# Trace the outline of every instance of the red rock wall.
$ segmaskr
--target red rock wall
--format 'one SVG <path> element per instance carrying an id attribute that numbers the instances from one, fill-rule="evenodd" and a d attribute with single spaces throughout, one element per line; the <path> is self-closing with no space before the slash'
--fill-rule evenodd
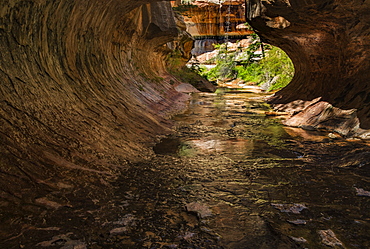
<path id="1" fill-rule="evenodd" d="M 165 58 L 170 51 L 165 44 L 178 38 L 179 34 L 169 2 L 160 2 L 145 0 L 126 1 L 118 0 L 103 1 L 99 0 L 3 0 L 0 4 L 0 169 L 0 197 L 15 202 L 27 198 L 31 203 L 40 184 L 55 187 L 59 182 L 85 185 L 88 182 L 100 182 L 99 177 L 114 177 L 115 170 L 124 166 L 127 160 L 135 160 L 148 154 L 147 143 L 152 142 L 157 134 L 166 132 L 169 123 L 163 117 L 177 111 L 184 106 L 183 102 L 187 97 L 175 91 L 172 84 L 176 81 L 169 76 L 165 69 Z"/>
<path id="2" fill-rule="evenodd" d="M 347 134 L 356 133 L 361 135 L 364 131 L 358 128 L 359 124 L 364 129 L 370 129 L 370 30 L 370 2 L 362 0 L 349 1 L 343 0 L 316 0 L 306 1 L 284 0 L 269 1 L 251 0 L 247 5 L 249 19 L 251 24 L 255 28 L 265 41 L 278 46 L 285 50 L 294 62 L 296 73 L 294 79 L 287 87 L 275 94 L 271 101 L 278 109 L 290 111 L 296 115 L 286 123 L 300 126 L 309 125 L 339 130 Z M 328 104 L 311 105 L 307 108 L 308 103 L 317 98 Z M 333 107 L 343 110 L 351 110 L 338 115 L 338 111 L 332 111 Z M 349 122 L 350 118 L 354 122 Z"/>
<path id="3" fill-rule="evenodd" d="M 173 3 L 173 6 L 178 8 L 181 14 L 182 14 L 187 25 L 187 31 L 192 35 L 198 37 L 204 36 L 211 37 L 223 36 L 227 35 L 234 36 L 241 36 L 250 34 L 252 32 L 242 24 L 246 23 L 245 15 L 244 0 L 238 0 L 222 1 L 219 3 L 218 1 L 196 0 L 189 5 L 181 5 L 179 0 L 177 3 Z"/>

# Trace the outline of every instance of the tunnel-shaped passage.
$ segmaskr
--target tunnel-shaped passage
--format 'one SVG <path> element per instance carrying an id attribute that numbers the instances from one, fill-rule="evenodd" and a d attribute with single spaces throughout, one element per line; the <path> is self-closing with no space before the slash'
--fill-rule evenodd
<path id="1" fill-rule="evenodd" d="M 168 74 L 165 66 L 168 55 L 175 49 L 179 49 L 181 59 L 185 60 L 191 40 L 179 26 L 184 24 L 174 15 L 169 1 L 125 1 L 113 0 L 103 3 L 97 0 L 91 1 L 32 1 L 11 0 L 0 3 L 2 7 L 0 28 L 1 40 L 0 76 L 2 81 L 0 86 L 1 156 L 5 195 L 9 201 L 17 202 L 24 197 L 23 188 L 37 182 L 52 186 L 51 182 L 57 182 L 61 174 L 78 169 L 87 172 L 110 176 L 112 168 L 146 151 L 145 142 L 151 141 L 152 135 L 164 132 L 167 122 L 164 117 L 180 108 L 182 101 L 189 98 L 175 90 L 179 82 Z M 370 89 L 369 84 L 369 29 L 368 22 L 370 14 L 368 1 L 348 2 L 340 0 L 330 1 L 270 1 L 247 1 L 247 15 L 249 22 L 264 41 L 281 47 L 293 60 L 296 71 L 293 82 L 270 99 L 278 109 L 296 114 L 287 125 L 331 128 L 344 135 L 363 134 L 361 128 L 369 128 Z M 235 36 L 248 34 L 247 28 L 238 29 L 236 23 L 245 14 L 240 9 L 240 1 L 230 1 L 220 10 L 235 14 L 227 21 L 233 23 L 230 30 Z M 37 197 L 30 194 L 30 201 Z"/>
<path id="2" fill-rule="evenodd" d="M 194 144 L 204 148 L 215 145 L 206 141 L 209 131 L 224 137 L 222 146 L 230 146 L 232 151 L 241 152 L 234 160 L 222 154 L 212 154 L 209 161 L 216 166 L 211 167 L 199 157 L 175 158 L 171 154 L 167 162 L 150 149 L 158 140 L 157 135 L 168 134 L 173 123 L 168 117 L 185 109 L 189 95 L 178 90 L 197 91 L 168 73 L 170 69 L 182 76 L 185 71 L 179 70 L 188 58 L 193 41 L 186 32 L 184 23 L 173 11 L 169 1 L 143 0 L 1 0 L 0 5 L 0 244 L 1 248 L 71 247 L 121 248 L 136 242 L 141 245 L 171 247 L 179 241 L 187 248 L 189 239 L 194 238 L 195 247 L 205 247 L 211 241 L 215 246 L 223 236 L 206 229 L 201 219 L 210 214 L 207 206 L 191 203 L 182 197 L 209 184 L 211 192 L 203 192 L 199 199 L 206 197 L 213 203 L 212 190 L 225 192 L 217 201 L 214 210 L 233 210 L 238 223 L 231 219 L 228 212 L 222 213 L 219 225 L 228 219 L 228 224 L 238 224 L 233 231 L 244 240 L 234 240 L 257 248 L 261 248 L 260 234 L 267 234 L 273 248 L 288 248 L 293 242 L 266 228 L 271 228 L 261 217 L 248 209 L 254 202 L 272 214 L 270 192 L 287 193 L 284 176 L 290 174 L 294 184 L 301 186 L 302 164 L 289 162 L 320 148 L 334 154 L 326 165 L 323 174 L 311 175 L 312 168 L 317 167 L 314 160 L 308 169 L 304 168 L 305 184 L 326 191 L 328 179 L 337 187 L 339 181 L 345 190 L 329 193 L 328 203 L 345 193 L 350 198 L 344 198 L 344 210 L 323 216 L 320 209 L 315 216 L 320 227 L 334 213 L 352 220 L 339 221 L 339 227 L 352 222 L 367 232 L 368 211 L 352 204 L 358 202 L 356 193 L 363 194 L 368 192 L 368 188 L 353 188 L 353 182 L 367 184 L 369 179 L 361 180 L 362 168 L 369 164 L 368 149 L 346 147 L 345 161 L 337 160 L 335 166 L 352 166 L 360 170 L 348 177 L 348 170 L 326 171 L 333 168 L 332 159 L 343 156 L 334 143 L 310 143 L 313 147 L 306 148 L 307 143 L 290 140 L 289 147 L 280 149 L 261 140 L 269 136 L 278 144 L 285 135 L 284 131 L 275 136 L 268 135 L 284 129 L 278 124 L 258 126 L 260 119 L 271 122 L 250 104 L 248 114 L 241 105 L 246 99 L 237 99 L 232 110 L 240 116 L 244 113 L 256 117 L 254 124 L 245 118 L 244 123 L 260 128 L 262 134 L 250 143 L 250 135 L 236 119 L 229 123 L 207 117 L 197 122 L 197 115 L 189 114 L 192 130 L 186 126 L 181 130 L 192 139 L 202 137 Z M 294 113 L 289 123 L 296 126 L 329 127 L 345 135 L 362 134 L 361 128 L 369 128 L 370 89 L 369 85 L 370 1 L 324 0 L 282 0 L 268 1 L 246 0 L 248 21 L 264 42 L 281 47 L 292 59 L 297 70 L 291 84 L 269 99 L 278 109 Z M 227 28 L 229 40 L 247 32 L 247 27 L 235 24 L 244 14 L 239 0 L 230 0 L 220 9 L 229 13 L 229 19 L 223 19 L 223 28 Z M 273 185 L 259 184 L 248 190 L 238 179 L 252 180 L 261 173 L 271 176 L 270 171 L 281 171 L 278 178 L 270 179 L 283 189 L 270 189 Z M 212 108 L 216 114 L 223 114 L 217 98 Z M 353 178 L 349 182 L 337 180 L 337 172 L 343 172 L 343 179 Z M 280 157 L 275 160 L 265 160 L 266 154 Z M 138 233 L 132 235 L 132 241 L 125 235 L 137 229 Z M 282 152 L 287 152 L 288 160 L 280 160 Z M 239 228 L 252 228 L 255 236 Z M 360 213 L 354 223 L 352 211 Z M 215 25 L 204 25 L 205 30 L 214 29 Z M 204 100 L 191 102 L 200 107 Z M 241 134 L 247 138 L 242 141 L 235 137 Z M 270 167 L 282 163 L 289 163 L 283 167 Z M 195 207 L 206 210 L 198 215 Z M 312 195 L 328 197 L 327 192 Z M 214 122 L 215 128 L 209 127 L 206 122 Z M 261 99 L 256 105 L 266 107 Z M 353 148 L 360 154 L 351 155 Z M 286 230 L 286 218 L 281 225 Z M 205 113 L 211 109 L 203 105 Z M 294 154 L 298 147 L 303 152 Z"/>

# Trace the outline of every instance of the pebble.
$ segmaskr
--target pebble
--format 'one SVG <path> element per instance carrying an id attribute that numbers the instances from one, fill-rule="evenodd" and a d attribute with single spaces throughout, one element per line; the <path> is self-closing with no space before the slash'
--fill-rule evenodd
<path id="1" fill-rule="evenodd" d="M 290 238 L 296 242 L 301 243 L 307 243 L 307 240 L 305 238 L 301 237 L 298 238 L 298 237 L 289 236 Z"/>
<path id="2" fill-rule="evenodd" d="M 110 231 L 111 236 L 112 235 L 116 235 L 124 233 L 128 231 L 127 227 L 117 227 L 119 228 L 115 228 Z"/>
<path id="3" fill-rule="evenodd" d="M 300 212 L 308 208 L 303 204 L 271 204 L 273 207 L 281 211 L 282 212 L 284 212 L 296 214 L 300 214 Z"/>
<path id="4" fill-rule="evenodd" d="M 209 217 L 213 215 L 211 209 L 210 211 L 209 207 L 204 204 L 197 202 L 191 202 L 193 203 L 186 204 L 186 209 L 188 212 L 192 212 L 196 213 L 199 218 L 204 218 Z"/>
<path id="5" fill-rule="evenodd" d="M 298 219 L 296 220 L 287 220 L 289 223 L 297 225 L 304 225 L 308 223 L 304 220 Z"/>
<path id="6" fill-rule="evenodd" d="M 188 240 L 195 236 L 197 234 L 189 232 L 188 232 L 187 231 L 183 237 L 183 239 Z"/>
<path id="7" fill-rule="evenodd" d="M 370 191 L 367 191 L 361 188 L 356 188 L 355 187 L 357 196 L 370 197 Z"/>
<path id="8" fill-rule="evenodd" d="M 329 132 L 328 137 L 332 139 L 336 139 L 340 138 L 340 136 L 336 134 L 332 133 L 330 133 Z"/>

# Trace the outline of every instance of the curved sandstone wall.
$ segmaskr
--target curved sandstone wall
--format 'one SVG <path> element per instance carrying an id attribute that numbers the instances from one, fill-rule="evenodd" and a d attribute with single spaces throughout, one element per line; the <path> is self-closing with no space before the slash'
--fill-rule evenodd
<path id="1" fill-rule="evenodd" d="M 136 0 L 132 1 L 112 0 L 105 1 L 97 0 L 3 0 L 0 4 L 0 177 L 1 186 L 0 196 L 6 200 L 18 202 L 25 198 L 32 203 L 37 194 L 32 190 L 39 188 L 40 184 L 54 188 L 88 182 L 102 182 L 101 177 L 114 177 L 114 170 L 123 166 L 127 160 L 134 160 L 148 154 L 147 143 L 153 140 L 156 135 L 166 132 L 167 125 L 166 116 L 183 108 L 187 96 L 175 91 L 176 80 L 170 77 L 165 70 L 165 58 L 170 51 L 166 43 L 178 40 L 179 33 L 169 2 L 163 1 Z"/>
<path id="2" fill-rule="evenodd" d="M 277 109 L 289 111 L 294 115 L 285 123 L 289 125 L 314 128 L 326 128 L 334 130 L 345 135 L 358 135 L 367 138 L 369 133 L 361 129 L 370 129 L 370 25 L 370 1 L 364 0 L 353 1 L 337 0 L 313 0 L 307 1 L 285 0 L 268 1 L 262 0 L 250 0 L 247 5 L 247 16 L 251 24 L 262 37 L 266 41 L 282 48 L 288 53 L 295 65 L 296 74 L 292 82 L 270 99 Z"/>

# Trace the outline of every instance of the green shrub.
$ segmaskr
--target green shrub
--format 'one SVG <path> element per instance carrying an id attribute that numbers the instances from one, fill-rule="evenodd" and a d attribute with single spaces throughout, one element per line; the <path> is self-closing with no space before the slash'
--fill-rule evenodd
<path id="1" fill-rule="evenodd" d="M 214 47 L 219 50 L 219 51 L 218 55 L 214 58 L 216 65 L 215 67 L 209 70 L 205 69 L 199 72 L 202 76 L 206 78 L 210 81 L 223 80 L 230 78 L 234 78 L 236 76 L 236 72 L 235 69 L 236 63 L 234 59 L 235 57 L 235 53 L 230 53 L 227 49 L 226 44 L 215 44 Z"/>
<path id="2" fill-rule="evenodd" d="M 260 61 L 261 67 L 265 75 L 268 75 L 268 80 L 276 76 L 280 76 L 279 77 L 275 84 L 273 84 L 269 90 L 274 90 L 282 88 L 289 84 L 294 75 L 294 67 L 292 61 L 284 51 L 277 47 L 272 47 L 272 49 L 268 51 L 266 57 Z"/>

